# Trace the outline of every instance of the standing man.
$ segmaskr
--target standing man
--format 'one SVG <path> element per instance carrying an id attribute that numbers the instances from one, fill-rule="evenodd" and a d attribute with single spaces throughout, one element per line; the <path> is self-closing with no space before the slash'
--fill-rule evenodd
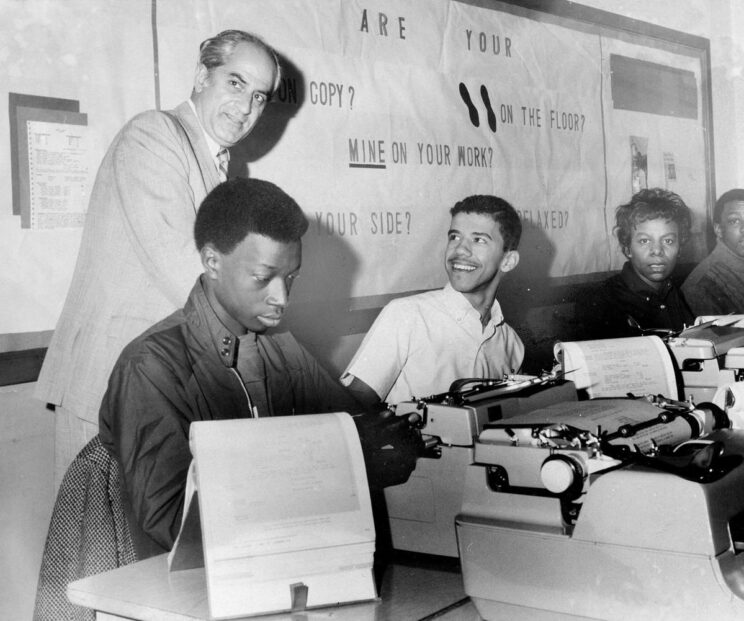
<path id="1" fill-rule="evenodd" d="M 730 314 L 744 314 L 744 189 L 737 188 L 728 191 L 721 195 L 714 207 L 713 226 L 717 241 L 715 248 L 689 275 L 682 286 L 683 294 L 696 316 Z"/>
<path id="2" fill-rule="evenodd" d="M 393 300 L 384 308 L 370 329 L 341 379 L 360 401 L 373 408 L 380 406 L 380 402 L 392 404 L 415 397 L 420 398 L 448 390 L 454 380 L 471 377 L 497 378 L 520 369 L 524 355 L 524 347 L 518 335 L 505 321 L 496 297 L 497 288 L 504 274 L 515 268 L 519 261 L 518 247 L 522 228 L 518 214 L 508 202 L 495 196 L 475 195 L 459 201 L 450 209 L 451 219 L 444 255 L 444 265 L 449 281 L 445 288 Z"/>
<path id="3" fill-rule="evenodd" d="M 259 38 L 244 31 L 226 30 L 202 43 L 191 98 L 171 111 L 147 111 L 130 120 L 115 137 L 100 166 L 92 192 L 73 279 L 38 381 L 36 396 L 56 408 L 55 453 L 55 479 L 58 484 L 73 457 L 97 431 L 98 411 L 111 369 L 125 344 L 152 324 L 180 306 L 200 271 L 200 260 L 191 240 L 196 209 L 208 192 L 226 178 L 228 149 L 250 134 L 280 82 L 280 68 L 276 52 Z"/>

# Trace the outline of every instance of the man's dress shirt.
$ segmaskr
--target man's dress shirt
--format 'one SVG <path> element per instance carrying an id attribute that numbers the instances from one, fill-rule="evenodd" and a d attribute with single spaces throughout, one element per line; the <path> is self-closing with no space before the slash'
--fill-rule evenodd
<path id="1" fill-rule="evenodd" d="M 342 382 L 349 383 L 354 375 L 374 390 L 383 401 L 392 404 L 415 397 L 420 398 L 448 390 L 453 381 L 464 378 L 501 378 L 504 374 L 516 372 L 520 369 L 524 355 L 524 346 L 515 331 L 505 323 L 498 300 L 493 303 L 490 319 L 484 328 L 479 314 L 466 298 L 448 284 L 442 289 L 396 299 L 386 305 L 366 335 L 362 343 L 342 377 Z"/>

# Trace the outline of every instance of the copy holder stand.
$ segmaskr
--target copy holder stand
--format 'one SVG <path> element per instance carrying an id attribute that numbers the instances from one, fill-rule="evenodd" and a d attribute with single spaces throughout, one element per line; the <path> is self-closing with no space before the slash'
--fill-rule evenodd
<path id="1" fill-rule="evenodd" d="M 334 413 L 302 416 L 194 422 L 190 428 L 190 442 L 193 459 L 189 472 L 181 531 L 169 556 L 170 572 L 204 566 L 210 616 L 217 619 L 299 610 L 376 599 L 373 571 L 375 532 L 363 456 L 356 429 L 349 414 Z"/>

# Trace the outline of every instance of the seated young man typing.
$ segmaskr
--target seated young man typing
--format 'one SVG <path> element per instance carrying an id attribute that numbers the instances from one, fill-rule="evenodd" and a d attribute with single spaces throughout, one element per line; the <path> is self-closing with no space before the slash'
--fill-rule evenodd
<path id="1" fill-rule="evenodd" d="M 204 271 L 197 280 L 183 309 L 159 322 L 127 346 L 114 367 L 100 411 L 100 437 L 122 466 L 126 495 L 125 509 L 140 560 L 170 549 L 179 531 L 189 462 L 189 426 L 192 421 L 302 414 L 337 411 L 362 412 L 362 407 L 288 332 L 273 333 L 288 305 L 291 285 L 301 268 L 301 237 L 309 227 L 305 216 L 294 200 L 273 184 L 261 180 L 235 178 L 216 187 L 204 200 L 197 214 L 194 232 Z M 376 413 L 355 416 L 372 489 L 405 482 L 414 466 L 420 442 L 408 419 Z"/>
<path id="2" fill-rule="evenodd" d="M 495 196 L 475 195 L 461 200 L 450 209 L 451 219 L 444 255 L 444 263 L 449 282 L 443 289 L 392 300 L 382 311 L 370 329 L 341 379 L 360 400 L 367 404 L 395 403 L 415 397 L 420 398 L 448 390 L 454 380 L 470 377 L 497 378 L 520 369 L 524 355 L 524 346 L 515 331 L 505 323 L 496 295 L 498 286 L 504 274 L 515 268 L 519 261 L 518 246 L 522 229 L 519 216 L 509 203 Z"/>

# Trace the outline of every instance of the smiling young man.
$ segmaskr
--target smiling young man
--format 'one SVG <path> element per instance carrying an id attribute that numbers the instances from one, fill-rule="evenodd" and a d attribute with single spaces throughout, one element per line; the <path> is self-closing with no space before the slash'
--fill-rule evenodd
<path id="1" fill-rule="evenodd" d="M 519 216 L 509 203 L 495 196 L 475 195 L 461 200 L 450 210 L 451 220 L 444 255 L 444 263 L 449 282 L 444 288 L 393 300 L 384 307 L 340 380 L 365 404 L 396 403 L 416 397 L 420 398 L 448 390 L 453 381 L 468 377 L 501 378 L 504 374 L 519 371 L 524 355 L 524 346 L 515 331 L 505 323 L 496 295 L 498 286 L 504 274 L 515 268 L 519 261 L 518 246 L 522 229 Z"/>
<path id="2" fill-rule="evenodd" d="M 643 189 L 634 195 L 629 203 L 620 206 L 616 211 L 616 234 L 623 253 L 628 259 L 620 273 L 611 277 L 590 295 L 579 311 L 582 321 L 583 338 L 591 339 L 636 336 L 647 330 L 666 331 L 678 331 L 693 323 L 694 317 L 678 288 L 671 279 L 682 246 L 689 238 L 691 222 L 690 211 L 682 199 L 675 193 L 659 188 Z"/>
<path id="3" fill-rule="evenodd" d="M 202 42 L 189 98 L 171 111 L 149 110 L 136 115 L 115 136 L 99 168 L 91 194 L 77 262 L 65 304 L 57 324 L 36 387 L 36 396 L 55 409 L 55 478 L 60 481 L 71 460 L 97 431 L 98 412 L 111 370 L 124 345 L 155 322 L 180 307 L 202 268 L 191 236 L 197 208 L 208 192 L 225 179 L 227 149 L 247 137 L 255 126 L 282 77 L 276 52 L 257 36 L 240 30 L 226 30 Z"/>
<path id="4" fill-rule="evenodd" d="M 190 463 L 189 424 L 194 421 L 273 416 L 340 411 L 359 414 L 364 408 L 287 332 L 273 332 L 287 308 L 291 286 L 301 267 L 301 238 L 309 224 L 295 201 L 272 183 L 255 179 L 235 178 L 216 187 L 204 200 L 195 219 L 194 236 L 203 267 L 184 307 L 149 329 L 126 346 L 112 371 L 99 416 L 101 441 L 121 465 L 126 492 L 124 505 L 139 560 L 171 549 L 180 528 L 187 472 Z M 372 490 L 404 482 L 415 466 L 420 440 L 409 424 L 414 421 L 375 412 L 355 417 Z"/>
<path id="5" fill-rule="evenodd" d="M 683 284 L 682 289 L 685 298 L 697 316 L 727 314 L 732 313 L 739 314 L 744 313 L 744 189 L 735 188 L 722 194 L 715 205 L 713 215 L 713 226 L 717 241 L 715 248 L 690 274 Z"/>

